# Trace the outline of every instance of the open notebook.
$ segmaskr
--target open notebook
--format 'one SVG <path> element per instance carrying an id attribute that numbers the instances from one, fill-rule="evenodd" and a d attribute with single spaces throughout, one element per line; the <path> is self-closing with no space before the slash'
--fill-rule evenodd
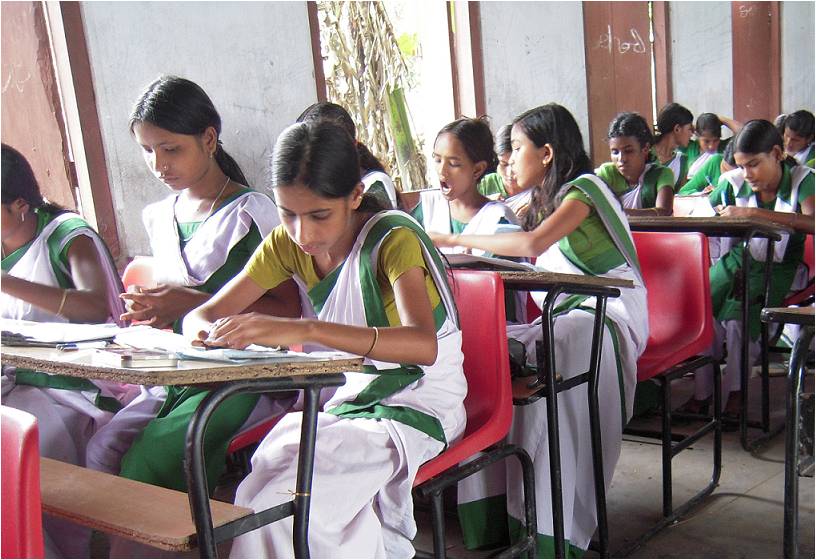
<path id="1" fill-rule="evenodd" d="M 712 217 L 718 215 L 709 200 L 708 194 L 700 194 L 681 196 L 675 196 L 673 206 L 673 215 L 676 217 Z"/>
<path id="2" fill-rule="evenodd" d="M 451 268 L 459 268 L 480 269 L 504 271 L 534 271 L 541 270 L 531 263 L 527 262 L 517 262 L 501 258 L 478 256 L 461 253 L 443 254 Z"/>

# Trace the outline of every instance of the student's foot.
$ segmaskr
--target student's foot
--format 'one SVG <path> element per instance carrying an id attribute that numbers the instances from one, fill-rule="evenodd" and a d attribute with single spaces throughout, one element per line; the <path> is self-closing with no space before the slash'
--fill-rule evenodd
<path id="1" fill-rule="evenodd" d="M 711 399 L 710 397 L 702 400 L 697 399 L 692 397 L 685 403 L 676 409 L 675 409 L 674 414 L 685 415 L 705 415 L 709 414 Z"/>
<path id="2" fill-rule="evenodd" d="M 528 386 L 537 378 L 534 376 L 525 376 L 523 377 L 516 377 L 512 378 L 512 394 L 514 400 L 523 400 L 528 398 L 542 390 L 542 386 L 538 386 L 532 389 Z"/>
<path id="3" fill-rule="evenodd" d="M 741 392 L 737 391 L 730 394 L 726 405 L 722 413 L 723 431 L 735 431 L 739 426 L 742 409 L 741 404 Z"/>

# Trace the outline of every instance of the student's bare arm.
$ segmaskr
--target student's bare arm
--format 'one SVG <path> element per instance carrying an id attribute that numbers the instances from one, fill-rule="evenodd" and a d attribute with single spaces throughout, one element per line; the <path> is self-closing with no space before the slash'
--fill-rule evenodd
<path id="1" fill-rule="evenodd" d="M 67 254 L 67 259 L 75 289 L 62 290 L 62 288 L 43 285 L 9 275 L 3 273 L 2 291 L 47 311 L 59 314 L 70 321 L 81 323 L 104 323 L 110 315 L 108 300 L 106 275 L 93 242 L 89 237 L 83 235 L 77 237 L 72 241 Z"/>
<path id="2" fill-rule="evenodd" d="M 588 217 L 591 209 L 587 204 L 578 200 L 571 199 L 563 202 L 554 213 L 540 224 L 534 230 L 527 232 L 515 232 L 490 235 L 429 234 L 437 246 L 443 247 L 462 246 L 468 248 L 482 249 L 499 255 L 527 257 L 540 255 L 553 244 L 573 231 Z"/>

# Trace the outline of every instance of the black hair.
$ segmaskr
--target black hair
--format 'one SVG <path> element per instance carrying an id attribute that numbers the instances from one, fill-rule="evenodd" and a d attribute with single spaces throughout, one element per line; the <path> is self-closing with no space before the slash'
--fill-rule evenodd
<path id="1" fill-rule="evenodd" d="M 561 105 L 551 103 L 527 111 L 516 117 L 513 122 L 539 149 L 546 144 L 551 144 L 554 158 L 547 169 L 542 183 L 533 187 L 529 208 L 524 218 L 523 228 L 528 231 L 533 229 L 553 212 L 560 202 L 558 198 L 563 185 L 581 175 L 592 171 L 591 162 L 585 150 L 581 133 L 577 123 L 571 113 Z"/>
<path id="2" fill-rule="evenodd" d="M 649 126 L 645 119 L 637 113 L 631 112 L 624 112 L 616 115 L 610 123 L 607 136 L 607 141 L 613 138 L 626 137 L 633 137 L 637 139 L 641 148 L 650 146 L 655 142 Z"/>
<path id="3" fill-rule="evenodd" d="M 355 142 L 335 120 L 316 120 L 296 123 L 286 128 L 279 136 L 275 144 L 270 167 L 272 187 L 284 187 L 300 183 L 322 198 L 334 199 L 347 197 L 361 181 L 359 159 Z M 359 211 L 376 212 L 385 209 L 381 201 L 374 195 L 365 192 Z"/>
<path id="4" fill-rule="evenodd" d="M 368 149 L 366 145 L 358 141 L 354 141 L 357 149 L 360 167 L 366 172 L 379 171 L 387 173 L 384 166 L 376 156 Z"/>
<path id="5" fill-rule="evenodd" d="M 462 117 L 444 126 L 438 133 L 436 137 L 437 141 L 442 134 L 452 134 L 460 141 L 469 159 L 474 163 L 483 161 L 487 164 L 486 168 L 476 181 L 486 174 L 496 172 L 498 161 L 493 145 L 494 141 L 492 133 L 489 126 L 487 117 L 483 116 L 479 118 L 472 118 Z"/>
<path id="6" fill-rule="evenodd" d="M 754 119 L 745 124 L 734 137 L 730 143 L 734 145 L 733 150 L 734 154 L 738 153 L 749 154 L 769 153 L 773 150 L 774 146 L 778 146 L 782 154 L 785 155 L 784 148 L 783 139 L 776 127 L 769 121 L 762 119 Z M 789 156 L 786 156 L 785 160 L 792 164 L 796 164 L 795 160 Z"/>
<path id="7" fill-rule="evenodd" d="M 164 75 L 152 82 L 140 96 L 132 109 L 129 126 L 132 133 L 135 123 L 145 122 L 173 133 L 200 136 L 210 127 L 214 128 L 219 137 L 221 132 L 221 119 L 211 100 L 200 86 L 189 80 L 171 75 Z M 214 157 L 223 173 L 236 183 L 248 186 L 248 182 L 238 163 L 225 151 L 219 138 Z"/>
<path id="8" fill-rule="evenodd" d="M 671 133 L 676 125 L 684 126 L 693 122 L 694 120 L 693 114 L 685 107 L 677 103 L 670 103 L 663 107 L 660 111 L 657 118 L 656 134 L 655 143 L 659 143 L 664 134 Z"/>
<path id="9" fill-rule="evenodd" d="M 788 114 L 784 122 L 784 128 L 789 129 L 804 138 L 809 139 L 812 141 L 814 136 L 814 115 L 808 111 L 804 110 L 799 110 L 792 113 Z"/>
<path id="10" fill-rule="evenodd" d="M 32 210 L 41 209 L 55 215 L 66 212 L 66 209 L 54 204 L 45 201 L 42 195 L 33 170 L 25 157 L 17 150 L 2 142 L 0 170 L 2 174 L 2 189 L 0 189 L 0 201 L 4 204 L 10 204 L 21 198 L 28 203 Z"/>
<path id="11" fill-rule="evenodd" d="M 727 164 L 733 168 L 736 167 L 736 163 L 734 159 L 734 147 L 735 143 L 732 139 L 732 141 L 728 142 L 723 151 L 722 155 Z"/>
<path id="12" fill-rule="evenodd" d="M 297 119 L 296 122 L 308 122 L 323 119 L 333 120 L 343 128 L 354 139 L 356 139 L 356 126 L 351 116 L 345 108 L 335 103 L 326 101 L 315 103 L 306 108 Z"/>
<path id="13" fill-rule="evenodd" d="M 773 123 L 781 135 L 784 135 L 785 125 L 786 120 L 788 115 L 783 113 L 776 117 Z"/>
<path id="14" fill-rule="evenodd" d="M 351 116 L 345 108 L 335 103 L 323 101 L 315 103 L 306 108 L 297 119 L 297 123 L 304 122 L 309 122 L 319 120 L 331 120 L 340 126 L 355 140 L 361 169 L 367 172 L 372 171 L 379 171 L 386 172 L 385 167 L 377 157 L 368 149 L 366 145 L 356 140 L 356 126 Z"/>
<path id="15" fill-rule="evenodd" d="M 695 129 L 698 136 L 703 133 L 707 133 L 717 138 L 721 138 L 722 123 L 716 114 L 712 113 L 701 113 L 697 118 L 695 125 Z"/>
<path id="16" fill-rule="evenodd" d="M 495 146 L 494 146 L 496 154 L 499 155 L 512 152 L 511 136 L 512 124 L 503 125 L 496 134 Z"/>

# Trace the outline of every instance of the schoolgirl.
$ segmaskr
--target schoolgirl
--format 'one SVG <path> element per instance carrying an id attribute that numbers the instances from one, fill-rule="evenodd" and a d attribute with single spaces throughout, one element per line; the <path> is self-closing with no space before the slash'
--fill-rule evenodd
<path id="1" fill-rule="evenodd" d="M 151 83 L 135 103 L 130 120 L 130 129 L 151 171 L 173 192 L 170 196 L 143 209 L 143 220 L 150 239 L 157 287 L 140 289 L 137 293 L 121 294 L 129 308 L 121 319 L 145 321 L 157 327 L 177 326 L 188 311 L 204 302 L 240 270 L 264 238 L 278 222 L 271 198 L 248 188 L 242 170 L 223 148 L 220 140 L 221 120 L 211 100 L 197 84 L 177 76 L 163 76 Z M 88 444 L 87 466 L 149 483 L 185 491 L 183 464 L 186 431 L 191 415 L 209 391 L 199 387 L 141 387 L 141 395 L 120 412 Z M 255 395 L 232 398 L 213 418 L 205 440 L 209 484 L 211 489 L 225 466 L 226 448 L 231 436 L 246 422 L 259 400 Z M 257 311 L 287 316 L 300 316 L 296 286 L 290 282 L 260 300 Z"/>
<path id="2" fill-rule="evenodd" d="M 361 167 L 362 181 L 366 192 L 370 192 L 374 195 L 382 198 L 389 208 L 401 208 L 400 196 L 391 178 L 386 172 L 384 166 L 371 152 L 366 145 L 357 140 L 356 126 L 351 116 L 346 109 L 336 103 L 328 102 L 319 102 L 311 105 L 298 117 L 297 122 L 303 122 L 321 119 L 330 119 L 335 121 L 355 140 Z"/>
<path id="3" fill-rule="evenodd" d="M 612 162 L 603 164 L 595 170 L 595 174 L 604 181 L 619 198 L 626 213 L 632 215 L 644 214 L 672 215 L 674 177 L 671 170 L 650 160 L 650 150 L 653 140 L 648 124 L 643 117 L 636 113 L 619 113 L 610 123 L 607 138 L 609 145 Z"/>
<path id="4" fill-rule="evenodd" d="M 101 323 L 118 320 L 124 308 L 118 297 L 122 290 L 121 282 L 106 245 L 88 223 L 78 215 L 44 200 L 31 167 L 22 154 L 10 146 L 2 144 L 2 292 L 0 312 L 4 318 L 42 322 Z M 4 369 L 2 398 L 4 404 L 29 411 L 38 417 L 41 455 L 84 466 L 84 449 L 89 436 L 110 419 L 112 412 L 119 409 L 128 389 L 101 381 L 97 383 L 30 371 Z"/>
<path id="5" fill-rule="evenodd" d="M 100 323 L 118 320 L 124 308 L 119 297 L 122 285 L 107 247 L 90 225 L 77 214 L 45 201 L 30 165 L 19 151 L 2 144 L 2 275 L 0 313 L 4 318 L 42 322 Z M 87 442 L 95 432 L 109 422 L 115 412 L 139 394 L 138 387 L 103 381 L 93 381 L 11 367 L 2 367 L 2 404 L 31 412 L 38 420 L 40 456 L 84 466 Z M 64 521 L 46 516 L 44 523 L 45 548 L 49 556 L 87 557 L 90 532 Z"/>
<path id="6" fill-rule="evenodd" d="M 524 222 L 525 231 L 494 235 L 433 234 L 434 242 L 442 247 L 461 245 L 509 255 L 538 255 L 537 264 L 548 270 L 583 275 L 603 275 L 631 279 L 636 286 L 608 304 L 607 317 L 611 322 L 605 329 L 600 371 L 601 417 L 605 480 L 610 481 L 619 455 L 623 427 L 631 416 L 636 374 L 636 360 L 646 346 L 648 334 L 646 295 L 629 227 L 617 197 L 602 180 L 593 175 L 576 120 L 564 107 L 552 103 L 527 111 L 513 120 L 511 165 L 521 188 L 533 188 L 531 205 Z M 562 433 L 561 440 L 565 535 L 574 551 L 586 549 L 596 526 L 591 454 L 585 452 L 589 426 L 584 393 L 580 390 L 561 394 L 565 400 L 558 410 Z M 459 486 L 460 518 L 468 547 L 491 546 L 501 537 L 501 526 L 508 527 L 512 535 L 522 530 L 523 503 L 516 465 L 468 478 Z M 551 499 L 547 451 L 545 400 L 539 400 L 530 405 L 516 407 L 508 442 L 523 446 L 534 460 L 536 475 L 536 502 L 539 534 L 538 555 L 544 557 L 553 555 Z M 587 370 L 593 320 L 591 300 L 565 297 L 560 314 L 555 321 L 556 369 L 565 379 Z M 508 325 L 508 335 L 526 345 L 528 364 L 535 364 L 536 341 L 542 339 L 539 321 L 530 325 Z M 514 381 L 514 394 L 518 397 L 528 396 L 527 379 Z"/>
<path id="7" fill-rule="evenodd" d="M 657 117 L 657 133 L 653 150 L 657 163 L 671 169 L 675 179 L 675 193 L 686 182 L 689 164 L 686 156 L 681 150 L 687 147 L 694 132 L 693 123 L 693 115 L 688 109 L 676 103 L 670 103 L 662 108 Z"/>
<path id="8" fill-rule="evenodd" d="M 484 175 L 495 171 L 497 160 L 493 147 L 493 136 L 485 119 L 461 118 L 442 128 L 436 137 L 433 154 L 441 190 L 421 192 L 420 203 L 411 213 L 428 232 L 447 233 L 478 233 L 489 234 L 518 223 L 515 215 L 506 204 L 499 201 L 492 201 L 477 191 L 477 184 Z M 444 252 L 465 252 L 464 249 L 454 247 Z M 475 254 L 483 255 L 485 251 L 475 250 Z"/>
<path id="9" fill-rule="evenodd" d="M 804 165 L 813 168 L 814 152 L 814 115 L 808 111 L 804 110 L 800 110 L 784 116 L 784 131 L 783 136 L 785 153 L 797 161 L 798 165 Z"/>
<path id="10" fill-rule="evenodd" d="M 426 234 L 408 215 L 394 210 L 379 211 L 378 200 L 363 193 L 357 152 L 352 138 L 333 122 L 322 120 L 294 124 L 278 136 L 270 174 L 282 223 L 265 240 L 242 273 L 211 300 L 185 318 L 184 333 L 212 345 L 242 348 L 252 343 L 271 345 L 305 344 L 307 348 L 333 348 L 366 357 L 366 373 L 346 372 L 347 383 L 338 389 L 319 414 L 309 538 L 311 554 L 316 557 L 412 557 L 415 531 L 410 488 L 418 468 L 463 432 L 465 418 L 463 404 L 466 388 L 462 367 L 461 336 L 443 264 Z M 301 414 L 289 413 L 264 439 L 252 459 L 252 472 L 238 487 L 235 503 L 259 511 L 277 504 L 295 483 Z M 235 558 L 292 557 L 292 522 L 290 517 L 236 538 L 231 553 Z M 238 315 L 269 289 L 291 278 L 296 281 L 303 299 L 303 319 L 287 320 L 253 313 Z"/>
<path id="11" fill-rule="evenodd" d="M 728 142 L 722 154 L 715 154 L 710 157 L 680 190 L 677 194 L 684 196 L 700 193 L 708 194 L 716 188 L 721 175 L 736 168 L 733 156 L 733 146 L 732 142 Z"/>
<path id="12" fill-rule="evenodd" d="M 512 152 L 511 141 L 511 134 L 512 124 L 507 124 L 502 127 L 496 135 L 495 150 L 498 158 L 497 169 L 495 173 L 488 173 L 479 181 L 478 191 L 489 198 L 502 201 L 507 204 L 518 218 L 522 219 L 529 204 L 531 193 L 529 189 L 525 190 L 520 189 L 510 166 L 509 161 Z"/>
<path id="13" fill-rule="evenodd" d="M 812 169 L 799 165 L 784 152 L 782 139 L 774 125 L 766 120 L 754 120 L 747 123 L 734 138 L 734 158 L 738 168 L 721 176 L 718 186 L 708 197 L 723 216 L 744 216 L 762 218 L 795 230 L 775 245 L 769 306 L 779 306 L 792 285 L 803 258 L 805 235 L 814 233 L 814 173 Z M 730 395 L 725 405 L 726 416 L 733 418 L 739 414 L 740 399 L 741 313 L 743 296 L 749 298 L 750 367 L 758 359 L 760 348 L 757 339 L 760 329 L 759 315 L 763 302 L 766 240 L 756 239 L 747 246 L 740 242 L 729 249 L 711 269 L 710 274 L 714 316 L 718 322 L 714 348 L 715 355 L 719 355 L 724 340 L 728 355 L 723 375 L 723 397 Z M 698 373 L 695 377 L 695 397 L 684 406 L 684 410 L 692 412 L 706 409 L 710 400 L 712 383 L 710 373 Z M 736 275 L 745 275 L 747 282 L 747 296 L 736 291 Z M 742 271 L 742 257 L 745 250 L 750 251 L 749 271 Z"/>

